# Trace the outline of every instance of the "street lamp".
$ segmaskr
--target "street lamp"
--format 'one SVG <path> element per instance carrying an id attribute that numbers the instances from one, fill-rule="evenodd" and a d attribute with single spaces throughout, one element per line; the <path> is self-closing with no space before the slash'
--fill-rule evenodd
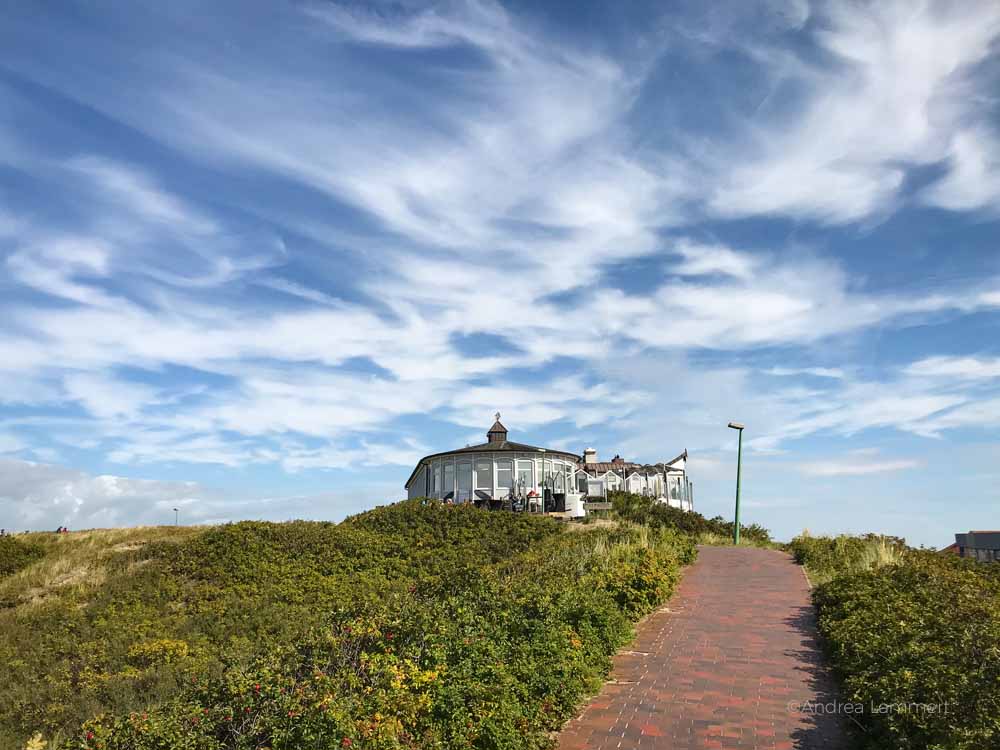
<path id="1" fill-rule="evenodd" d="M 175 526 L 179 525 L 179 509 L 177 508 L 172 508 L 175 513 Z"/>
<path id="2" fill-rule="evenodd" d="M 738 545 L 740 540 L 740 486 L 741 464 L 742 432 L 744 428 L 744 424 L 730 421 L 728 425 L 729 428 L 738 430 L 739 435 L 738 442 L 738 455 L 737 472 L 736 495 L 735 518 L 733 539 L 735 544 Z"/>

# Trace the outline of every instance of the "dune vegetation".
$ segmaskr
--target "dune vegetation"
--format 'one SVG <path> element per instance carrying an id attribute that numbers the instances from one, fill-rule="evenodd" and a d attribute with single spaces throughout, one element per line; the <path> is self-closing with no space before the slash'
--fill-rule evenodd
<path id="1" fill-rule="evenodd" d="M 631 624 L 670 595 L 681 567 L 695 558 L 692 537 L 677 530 L 620 524 L 574 530 L 549 519 L 410 500 L 355 516 L 341 523 L 244 523 L 202 528 L 147 528 L 20 536 L 0 558 L 0 661 L 6 668 L 0 687 L 0 747 L 96 750 L 295 748 L 541 748 L 586 695 L 597 690 L 610 668 L 610 656 L 631 637 Z"/>
<path id="2" fill-rule="evenodd" d="M 673 529 L 689 535 L 701 544 L 714 545 L 731 545 L 735 523 L 718 516 L 710 519 L 696 512 L 680 510 L 645 495 L 618 491 L 609 493 L 615 518 L 649 527 Z M 740 544 L 745 546 L 776 547 L 767 529 L 758 524 L 740 524 Z"/>
<path id="3" fill-rule="evenodd" d="M 790 548 L 813 582 L 819 629 L 840 682 L 844 701 L 864 706 L 863 712 L 853 714 L 859 726 L 859 748 L 917 750 L 977 750 L 1000 747 L 1000 566 L 906 546 L 902 539 L 877 535 L 816 537 L 805 534 L 791 541 Z"/>

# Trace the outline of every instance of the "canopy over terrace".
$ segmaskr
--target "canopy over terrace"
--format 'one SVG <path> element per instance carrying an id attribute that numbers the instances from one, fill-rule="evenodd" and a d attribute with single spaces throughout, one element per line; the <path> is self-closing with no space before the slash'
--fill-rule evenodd
<path id="1" fill-rule="evenodd" d="M 563 450 L 542 448 L 508 440 L 508 433 L 497 412 L 496 420 L 487 433 L 487 442 L 426 456 L 419 461 L 406 483 L 408 498 L 428 497 L 459 502 L 496 503 L 506 500 L 523 500 L 535 497 L 548 497 L 557 506 L 575 486 L 575 472 L 581 456 Z"/>

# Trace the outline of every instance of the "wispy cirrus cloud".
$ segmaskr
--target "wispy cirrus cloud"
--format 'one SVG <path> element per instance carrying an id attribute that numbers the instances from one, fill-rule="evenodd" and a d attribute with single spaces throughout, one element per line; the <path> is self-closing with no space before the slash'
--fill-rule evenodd
<path id="1" fill-rule="evenodd" d="M 1000 306 L 1000 265 L 926 278 L 947 253 L 962 268 L 960 242 L 886 272 L 883 255 L 913 241 L 878 221 L 935 205 L 955 221 L 985 219 L 996 178 L 990 81 L 999 19 L 994 6 L 882 3 L 676 12 L 647 9 L 652 23 L 626 25 L 625 43 L 492 2 L 471 0 L 417 7 L 305 4 L 276 11 L 265 23 L 247 6 L 248 23 L 232 26 L 221 11 L 187 34 L 171 7 L 135 4 L 115 28 L 68 23 L 46 8 L 8 13 L 1 141 L 11 144 L 16 174 L 0 222 L 4 327 L 0 334 L 0 401 L 17 406 L 10 428 L 20 450 L 45 449 L 44 429 L 118 465 L 271 466 L 302 476 L 321 469 L 403 471 L 419 452 L 445 447 L 499 409 L 535 435 L 585 433 L 652 460 L 683 445 L 716 456 L 731 449 L 726 420 L 744 418 L 752 455 L 779 455 L 816 436 L 845 439 L 871 429 L 934 437 L 986 425 L 976 410 L 993 398 L 989 352 L 945 361 L 928 345 L 872 363 L 873 338 L 995 315 Z M 29 102 L 32 88 L 49 92 L 44 104 Z M 10 126 L 15 116 L 39 129 Z"/>
<path id="2" fill-rule="evenodd" d="M 767 374 L 782 377 L 792 377 L 802 375 L 810 375 L 816 377 L 842 379 L 846 376 L 843 369 L 839 368 L 815 367 L 804 367 L 800 368 L 784 367 L 773 367 L 765 371 Z"/>
<path id="3" fill-rule="evenodd" d="M 911 375 L 917 376 L 964 379 L 975 380 L 1000 378 L 1000 358 L 994 357 L 970 357 L 936 356 L 917 361 L 906 367 L 906 372 Z"/>
<path id="4" fill-rule="evenodd" d="M 923 200 L 929 204 L 954 211 L 971 211 L 980 209 L 995 214 L 1000 203 L 1000 134 L 986 125 L 961 130 L 952 137 L 948 154 L 948 170 L 945 176 L 925 189 L 922 194 Z"/>
<path id="5" fill-rule="evenodd" d="M 861 5 L 846 3 L 822 3 L 813 37 L 821 53 L 810 61 L 761 50 L 754 51 L 777 68 L 775 74 L 787 78 L 786 89 L 800 91 L 790 117 L 786 107 L 777 107 L 770 123 L 765 112 L 740 147 L 757 156 L 740 155 L 738 167 L 726 171 L 711 199 L 711 209 L 725 216 L 788 214 L 833 223 L 854 221 L 890 210 L 900 201 L 908 168 L 936 163 L 954 152 L 954 172 L 928 193 L 929 200 L 954 209 L 980 206 L 984 192 L 990 192 L 976 172 L 982 170 L 978 139 L 970 134 L 952 137 L 968 120 L 983 116 L 978 104 L 967 97 L 1000 32 L 1000 10 L 992 3 L 961 4 L 893 1 Z"/>
<path id="6" fill-rule="evenodd" d="M 842 457 L 824 461 L 806 462 L 799 464 L 798 468 L 800 472 L 809 476 L 822 477 L 863 476 L 904 471 L 919 468 L 921 464 L 917 460 L 903 459 L 892 460 L 873 458 L 861 455 L 853 457 Z"/>

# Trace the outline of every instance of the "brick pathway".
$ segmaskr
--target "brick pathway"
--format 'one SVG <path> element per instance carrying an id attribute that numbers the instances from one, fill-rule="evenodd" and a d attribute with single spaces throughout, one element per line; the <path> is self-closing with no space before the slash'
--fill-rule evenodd
<path id="1" fill-rule="evenodd" d="M 579 717 L 569 722 L 559 736 L 558 750 L 757 748 L 773 750 L 848 748 L 842 726 L 834 717 L 788 709 L 789 702 L 827 702 L 835 698 L 832 686 L 821 665 L 807 583 L 801 569 L 784 553 L 753 548 L 701 547 L 697 562 L 686 571 L 673 599 L 639 625 L 636 641 L 616 656 L 612 678 Z"/>

